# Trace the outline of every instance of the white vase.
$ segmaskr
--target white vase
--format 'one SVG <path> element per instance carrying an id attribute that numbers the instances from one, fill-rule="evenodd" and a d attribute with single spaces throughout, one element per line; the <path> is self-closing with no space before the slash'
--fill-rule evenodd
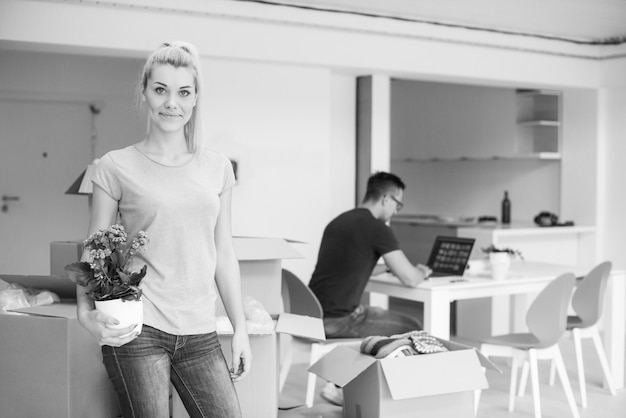
<path id="1" fill-rule="evenodd" d="M 100 301 L 96 301 L 95 304 L 97 310 L 109 316 L 116 318 L 120 324 L 110 327 L 115 328 L 124 328 L 137 323 L 137 327 L 131 332 L 137 331 L 139 335 L 142 329 L 143 321 L 143 304 L 142 300 L 133 300 L 113 299 L 115 300 Z"/>
<path id="2" fill-rule="evenodd" d="M 509 268 L 511 259 L 509 254 L 505 252 L 493 252 L 489 254 L 489 258 L 491 270 L 491 275 L 493 279 L 498 280 L 505 279 L 507 275 Z"/>

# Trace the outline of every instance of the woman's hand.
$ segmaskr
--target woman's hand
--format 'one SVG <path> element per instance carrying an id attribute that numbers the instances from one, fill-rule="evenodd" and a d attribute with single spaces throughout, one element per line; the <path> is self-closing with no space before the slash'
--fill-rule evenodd
<path id="1" fill-rule="evenodd" d="M 135 339 L 138 335 L 138 331 L 132 331 L 137 327 L 137 323 L 124 328 L 114 328 L 119 322 L 114 318 L 94 309 L 88 311 L 79 312 L 78 319 L 80 324 L 94 336 L 100 346 L 107 345 L 115 347 L 121 346 Z"/>
<path id="2" fill-rule="evenodd" d="M 236 382 L 244 378 L 249 372 L 251 368 L 252 357 L 248 334 L 245 332 L 235 332 L 232 339 L 232 348 L 231 379 Z"/>

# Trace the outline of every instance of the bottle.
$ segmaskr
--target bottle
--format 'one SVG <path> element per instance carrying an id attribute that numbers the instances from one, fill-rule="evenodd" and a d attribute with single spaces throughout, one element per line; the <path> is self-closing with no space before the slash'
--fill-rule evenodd
<path id="1" fill-rule="evenodd" d="M 508 195 L 508 191 L 504 191 L 504 197 L 501 204 L 501 220 L 502 224 L 510 224 L 511 220 L 511 202 Z"/>

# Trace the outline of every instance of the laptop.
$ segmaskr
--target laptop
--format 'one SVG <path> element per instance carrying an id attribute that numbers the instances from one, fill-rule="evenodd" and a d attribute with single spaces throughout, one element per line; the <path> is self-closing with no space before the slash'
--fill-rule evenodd
<path id="1" fill-rule="evenodd" d="M 475 238 L 467 238 L 448 236 L 437 236 L 430 253 L 427 265 L 432 271 L 431 277 L 456 276 L 462 276 L 466 268 L 475 242 Z"/>

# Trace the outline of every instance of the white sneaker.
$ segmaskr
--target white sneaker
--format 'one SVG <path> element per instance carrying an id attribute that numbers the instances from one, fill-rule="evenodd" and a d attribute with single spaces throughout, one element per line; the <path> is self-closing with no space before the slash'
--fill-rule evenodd
<path id="1" fill-rule="evenodd" d="M 327 382 L 322 389 L 320 394 L 323 399 L 332 404 L 339 406 L 343 406 L 343 390 L 335 385 L 331 382 Z"/>

